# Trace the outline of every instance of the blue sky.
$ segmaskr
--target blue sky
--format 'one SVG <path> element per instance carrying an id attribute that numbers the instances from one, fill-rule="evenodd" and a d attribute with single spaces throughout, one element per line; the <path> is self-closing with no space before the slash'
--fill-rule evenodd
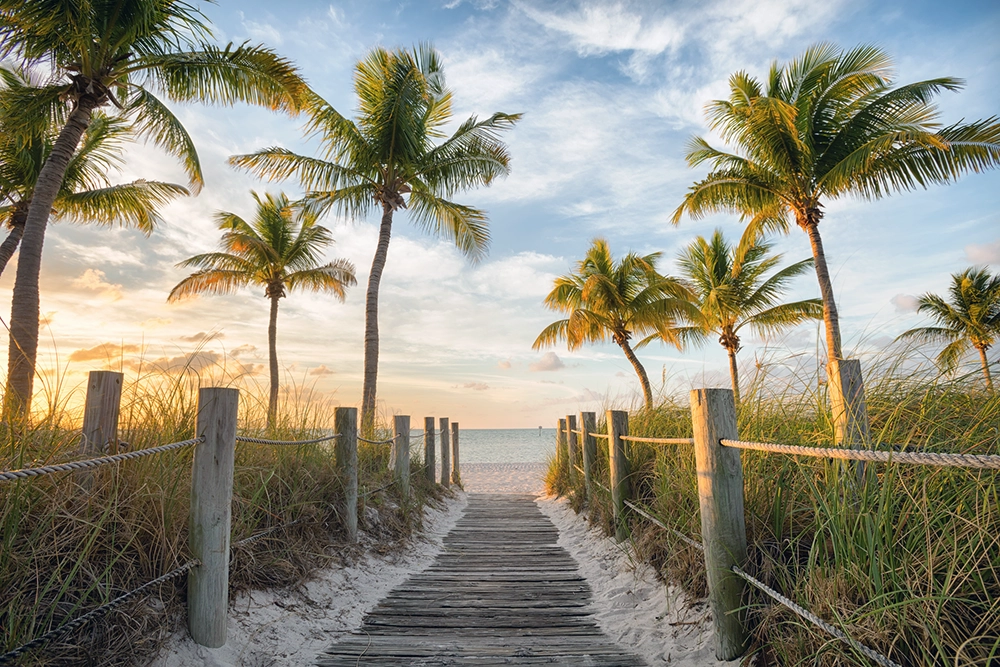
<path id="1" fill-rule="evenodd" d="M 559 415 L 634 400 L 639 387 L 629 365 L 614 345 L 537 353 L 529 349 L 537 333 L 557 316 L 540 305 L 555 276 L 567 272 L 596 236 L 607 237 L 614 253 L 662 251 L 668 273 L 681 246 L 719 226 L 733 239 L 742 229 L 731 215 L 671 226 L 667 220 L 688 186 L 703 173 L 684 164 L 684 143 L 693 134 L 709 135 L 701 112 L 706 101 L 727 96 L 726 79 L 738 69 L 762 76 L 773 59 L 787 60 L 819 40 L 850 47 L 863 42 L 877 43 L 895 58 L 900 83 L 949 74 L 966 79 L 966 90 L 939 97 L 944 122 L 1000 114 L 1000 4 L 986 2 L 919 3 L 834 0 L 671 2 L 504 2 L 499 0 L 403 2 L 222 2 L 204 7 L 220 41 L 262 41 L 297 62 L 313 87 L 340 111 L 353 114 L 352 66 L 374 45 L 405 46 L 428 40 L 441 52 L 458 119 L 500 111 L 525 114 L 508 138 L 513 158 L 510 178 L 457 199 L 489 210 L 493 241 L 488 260 L 471 266 L 449 244 L 425 235 L 398 214 L 382 288 L 380 397 L 385 413 L 450 416 L 470 427 L 549 426 Z M 251 189 L 296 192 L 294 184 L 265 184 L 225 167 L 226 156 L 277 144 L 308 153 L 316 148 L 302 139 L 299 121 L 257 109 L 175 106 L 198 145 L 208 181 L 200 196 L 173 203 L 164 213 L 165 222 L 148 240 L 135 232 L 56 224 L 50 233 L 44 257 L 42 312 L 51 320 L 42 342 L 44 362 L 71 386 L 88 370 L 109 365 L 134 369 L 138 357 L 167 367 L 195 355 L 196 364 L 223 362 L 265 382 L 267 302 L 255 291 L 166 305 L 166 293 L 186 274 L 172 265 L 189 255 L 213 249 L 219 237 L 210 219 L 216 209 L 252 214 Z M 842 316 L 845 344 L 859 355 L 871 354 L 901 332 L 924 321 L 911 310 L 916 294 L 945 291 L 949 274 L 976 263 L 1000 271 L 1000 172 L 967 176 L 955 185 L 896 195 L 876 203 L 848 200 L 829 202 L 821 228 Z M 311 386 L 334 402 L 351 405 L 360 401 L 363 291 L 376 239 L 375 220 L 328 220 L 338 242 L 330 256 L 349 257 L 358 267 L 359 285 L 342 305 L 329 297 L 294 293 L 280 303 L 279 355 L 288 384 Z M 655 385 L 667 377 L 666 392 L 728 383 L 724 351 L 714 343 L 686 353 L 654 345 L 639 353 Z M 180 166 L 150 147 L 134 146 L 121 176 L 185 181 Z M 815 353 L 819 327 L 806 325 L 767 346 L 776 357 Z M 810 256 L 805 236 L 797 230 L 775 243 L 789 262 Z M 818 296 L 814 275 L 797 280 L 791 297 Z M 763 342 L 748 337 L 740 359 L 750 365 Z M 8 268 L 1 282 L 7 295 L 14 271 Z"/>

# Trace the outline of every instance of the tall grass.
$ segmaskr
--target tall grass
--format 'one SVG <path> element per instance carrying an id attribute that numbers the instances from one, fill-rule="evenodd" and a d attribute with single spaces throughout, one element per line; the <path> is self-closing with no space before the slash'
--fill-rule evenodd
<path id="1" fill-rule="evenodd" d="M 0 484 L 0 648 L 7 651 L 188 561 L 187 537 L 192 449 L 186 448 L 96 469 L 85 489 L 71 472 Z M 318 567 L 355 558 L 363 547 L 348 545 L 340 511 L 343 489 L 331 445 L 272 447 L 238 443 L 233 495 L 233 542 L 272 527 L 298 522 L 255 543 L 235 548 L 231 569 L 231 590 L 296 584 Z M 152 370 L 127 378 L 123 393 L 119 436 L 132 450 L 194 437 L 198 386 L 223 385 L 241 387 L 240 432 L 262 434 L 266 413 L 266 394 L 245 376 L 227 374 L 225 368 L 217 367 L 201 372 L 166 373 Z M 180 578 L 20 660 L 23 665 L 142 665 L 158 651 L 165 638 L 184 623 L 185 580 Z M 406 539 L 420 525 L 423 504 L 441 493 L 418 473 L 412 478 L 413 497 L 405 502 L 393 486 L 365 495 L 391 482 L 388 447 L 359 444 L 360 526 L 369 544 L 386 550 Z M 49 409 L 27 430 L 1 432 L 0 470 L 79 459 L 79 414 L 70 409 L 74 399 L 47 399 Z M 300 386 L 286 392 L 278 427 L 267 436 L 292 440 L 333 426 L 333 403 Z"/>
<path id="2" fill-rule="evenodd" d="M 852 636 L 904 665 L 986 665 L 1000 663 L 1000 473 L 939 467 L 869 464 L 862 485 L 848 466 L 828 460 L 744 451 L 745 506 L 749 548 L 748 571 L 826 620 L 842 626 Z M 948 378 L 898 352 L 866 363 L 866 392 L 874 436 L 880 448 L 1000 455 L 1000 398 L 976 389 L 976 377 Z M 805 362 L 777 373 L 758 367 L 739 411 L 740 438 L 794 444 L 831 444 L 834 435 L 822 375 Z M 700 523 L 693 452 L 689 446 L 631 444 L 632 488 L 637 501 L 647 506 L 668 526 L 700 540 Z M 869 665 L 867 659 L 753 590 L 748 590 L 749 621 L 754 629 L 750 656 L 756 655 L 757 665 Z M 696 598 L 706 594 L 702 555 L 672 534 L 633 516 L 631 526 L 634 545 L 667 579 L 679 583 Z M 672 397 L 652 411 L 640 411 L 630 416 L 630 433 L 643 436 L 691 437 L 691 422 L 686 397 Z M 590 519 L 612 533 L 610 499 L 598 488 L 589 506 Z M 550 487 L 571 497 L 577 507 L 583 505 L 581 482 L 573 485 L 554 468 L 549 472 Z M 607 484 L 606 444 L 599 457 L 597 479 Z"/>

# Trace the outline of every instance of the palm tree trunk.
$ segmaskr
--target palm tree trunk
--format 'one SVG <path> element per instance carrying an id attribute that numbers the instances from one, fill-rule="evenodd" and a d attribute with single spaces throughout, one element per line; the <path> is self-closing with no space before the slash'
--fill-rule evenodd
<path id="1" fill-rule="evenodd" d="M 378 320 L 378 296 L 380 283 L 386 260 L 391 234 L 393 208 L 389 203 L 383 203 L 383 214 L 380 227 L 378 243 L 373 260 L 368 282 L 366 297 L 364 352 L 364 369 L 362 407 L 362 428 L 366 433 L 374 427 L 379 347 Z"/>
<path id="2" fill-rule="evenodd" d="M 990 394 L 994 394 L 994 388 L 991 376 L 985 347 L 975 347 L 979 353 L 981 361 L 982 369 L 987 389 Z"/>
<path id="3" fill-rule="evenodd" d="M 839 317 L 821 238 L 818 229 L 818 221 L 811 220 L 803 226 L 809 237 L 814 259 L 814 263 L 823 303 L 828 355 L 831 360 L 843 358 L 839 321 Z"/>
<path id="4" fill-rule="evenodd" d="M 29 415 L 38 343 L 39 315 L 39 280 L 43 245 L 49 215 L 63 181 L 67 167 L 83 135 L 90 123 L 93 109 L 97 107 L 97 100 L 89 96 L 82 96 L 56 139 L 52 150 L 39 174 L 25 224 L 13 291 L 11 312 L 7 386 L 4 398 L 4 420 L 9 421 L 22 419 Z"/>
<path id="5" fill-rule="evenodd" d="M 738 372 L 735 349 L 727 348 L 727 353 L 728 353 L 732 387 L 734 395 L 734 399 L 736 407 L 739 407 L 741 398 L 740 396 Z"/>
<path id="6" fill-rule="evenodd" d="M 0 246 L 0 274 L 2 274 L 17 248 L 20 242 L 24 232 L 24 221 L 17 222 L 17 213 L 15 213 L 15 218 L 12 222 L 12 226 L 9 235 Z"/>
<path id="7" fill-rule="evenodd" d="M 629 345 L 627 340 L 621 339 L 619 343 L 629 361 L 632 365 L 639 378 L 643 393 L 645 402 L 645 407 L 648 409 L 653 407 L 653 399 L 650 384 L 645 370 Z"/>
<path id="8" fill-rule="evenodd" d="M 271 300 L 268 333 L 269 355 L 270 384 L 267 417 L 267 429 L 272 428 L 276 421 L 279 390 L 279 373 L 276 346 L 276 329 L 278 306 L 280 295 L 272 295 Z"/>

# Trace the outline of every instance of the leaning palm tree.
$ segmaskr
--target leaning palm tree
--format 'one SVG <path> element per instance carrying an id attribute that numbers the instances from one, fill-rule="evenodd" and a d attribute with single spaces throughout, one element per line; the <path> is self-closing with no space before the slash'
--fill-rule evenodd
<path id="1" fill-rule="evenodd" d="M 775 334 L 808 320 L 822 318 L 822 303 L 818 298 L 785 303 L 779 301 L 790 280 L 811 268 L 813 259 L 805 259 L 767 275 L 781 263 L 782 255 L 770 255 L 772 245 L 758 239 L 734 247 L 726 242 L 721 231 L 717 229 L 709 241 L 700 236 L 679 255 L 678 263 L 682 275 L 693 288 L 698 312 L 691 325 L 680 328 L 672 334 L 686 342 L 702 343 L 711 335 L 715 335 L 728 354 L 732 386 L 736 402 L 740 401 L 739 380 L 736 356 L 741 347 L 740 331 L 746 328 L 758 334 Z"/>
<path id="2" fill-rule="evenodd" d="M 751 237 L 763 230 L 788 231 L 791 219 L 809 236 L 823 304 L 828 356 L 835 361 L 843 358 L 837 308 L 819 229 L 824 201 L 849 195 L 873 201 L 894 192 L 951 182 L 967 171 L 980 172 L 1000 164 L 1000 118 L 941 126 L 932 98 L 937 92 L 961 89 L 962 81 L 947 76 L 893 88 L 890 57 L 873 45 L 842 51 L 826 43 L 809 48 L 802 56 L 780 67 L 775 62 L 763 83 L 741 71 L 730 77 L 731 98 L 708 104 L 709 126 L 735 147 L 732 152 L 713 148 L 703 137 L 692 138 L 686 158 L 691 166 L 711 164 L 712 172 L 692 186 L 672 218 L 676 225 L 685 212 L 696 218 L 718 211 L 738 212 L 749 224 Z"/>
<path id="3" fill-rule="evenodd" d="M 266 48 L 245 45 L 220 48 L 207 42 L 211 35 L 205 16 L 185 0 L 152 0 L 72 2 L 54 3 L 48 0 L 0 0 L 0 59 L 14 59 L 25 69 L 51 69 L 50 83 L 24 97 L 25 118 L 34 118 L 16 133 L 29 136 L 42 123 L 52 123 L 60 109 L 68 110 L 44 165 L 40 171 L 27 214 L 12 299 L 8 374 L 4 405 L 7 417 L 24 417 L 29 411 L 38 339 L 40 262 L 47 222 L 74 153 L 97 108 L 110 106 L 112 113 L 129 119 L 139 134 L 181 159 L 195 190 L 202 185 L 201 167 L 190 136 L 154 90 L 175 101 L 204 101 L 226 104 L 243 101 L 289 111 L 299 110 L 306 86 L 291 64 Z"/>
<path id="4" fill-rule="evenodd" d="M 362 423 L 369 430 L 374 421 L 379 347 L 378 318 L 378 293 L 388 251 L 394 214 L 399 208 L 407 208 L 414 224 L 453 241 L 462 252 L 475 261 L 486 253 L 490 237 L 485 212 L 450 200 L 454 194 L 476 186 L 487 185 L 508 173 L 509 155 L 498 135 L 513 126 L 520 115 L 496 113 L 483 121 L 471 116 L 446 140 L 442 129 L 452 120 L 450 92 L 445 86 L 439 55 L 431 46 L 423 45 L 410 51 L 376 48 L 355 67 L 354 84 L 360 111 L 355 121 L 348 120 L 320 98 L 313 98 L 307 128 L 322 141 L 321 157 L 308 157 L 277 147 L 231 157 L 230 163 L 263 178 L 280 179 L 295 177 L 307 192 L 307 199 L 322 210 L 332 209 L 348 217 L 361 217 L 376 209 L 381 215 L 378 241 L 369 275 L 366 297 Z"/>
<path id="5" fill-rule="evenodd" d="M 899 337 L 947 343 L 936 359 L 938 363 L 945 371 L 953 371 L 971 346 L 978 352 L 987 389 L 991 393 L 995 392 L 986 352 L 1000 336 L 1000 274 L 992 276 L 985 268 L 973 267 L 952 275 L 952 283 L 947 300 L 939 295 L 928 293 L 918 299 L 918 311 L 932 317 L 940 326 L 915 328 L 906 332 Z"/>
<path id="6" fill-rule="evenodd" d="M 568 313 L 569 317 L 548 325 L 538 336 L 533 345 L 536 350 L 565 339 L 570 350 L 578 349 L 585 343 L 602 343 L 610 340 L 619 345 L 638 376 L 647 408 L 652 407 L 653 397 L 647 374 L 629 342 L 635 336 L 655 335 L 680 347 L 681 341 L 672 333 L 679 317 L 692 317 L 696 314 L 690 304 L 691 292 L 681 281 L 659 274 L 655 265 L 662 253 L 653 253 L 645 256 L 629 253 L 616 262 L 605 239 L 594 239 L 583 260 L 577 263 L 575 272 L 556 279 L 552 290 L 544 301 L 549 309 Z"/>
<path id="7" fill-rule="evenodd" d="M 155 181 L 138 180 L 122 184 L 112 184 L 107 177 L 108 172 L 121 166 L 124 143 L 130 135 L 130 124 L 120 118 L 111 117 L 97 112 L 85 132 L 79 148 L 70 159 L 65 176 L 52 207 L 52 217 L 108 226 L 117 225 L 136 228 L 149 236 L 159 219 L 158 209 L 175 197 L 188 194 L 187 189 L 179 185 Z M 51 128 L 40 127 L 26 136 L 4 131 L 5 127 L 22 125 L 18 107 L 7 104 L 6 92 L 22 95 L 33 85 L 25 73 L 0 67 L 0 80 L 4 85 L 0 93 L 0 222 L 11 231 L 0 246 L 0 274 L 4 270 L 19 245 L 39 174 L 53 146 L 54 134 Z"/>
<path id="8" fill-rule="evenodd" d="M 257 207 L 254 219 L 249 223 L 234 213 L 219 212 L 216 216 L 219 228 L 224 231 L 221 243 L 222 251 L 197 255 L 179 263 L 179 267 L 200 269 L 177 284 L 169 294 L 168 301 L 176 301 L 199 293 L 228 294 L 251 285 L 264 287 L 264 295 L 271 300 L 268 331 L 270 386 L 266 425 L 270 428 L 275 423 L 279 387 L 276 342 L 278 303 L 288 292 L 298 288 L 332 292 L 341 302 L 345 299 L 347 287 L 356 284 L 354 265 L 343 258 L 321 265 L 322 251 L 334 242 L 329 230 L 316 224 L 317 216 L 314 210 L 289 201 L 284 194 L 259 196 L 253 192 Z"/>

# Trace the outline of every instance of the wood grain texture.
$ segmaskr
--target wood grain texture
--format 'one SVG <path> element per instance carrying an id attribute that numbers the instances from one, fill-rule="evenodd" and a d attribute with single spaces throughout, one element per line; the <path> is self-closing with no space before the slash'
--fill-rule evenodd
<path id="1" fill-rule="evenodd" d="M 357 408 L 338 407 L 335 411 L 335 430 L 340 436 L 335 442 L 336 464 L 341 476 L 344 487 L 344 496 L 343 517 L 349 541 L 355 543 L 358 537 L 358 473 Z"/>
<path id="2" fill-rule="evenodd" d="M 359 666 L 417 666 L 526 665 L 545 664 L 632 667 L 646 664 L 609 640 L 596 625 L 591 612 L 591 591 L 570 555 L 557 544 L 558 531 L 536 506 L 533 495 L 470 494 L 467 511 L 444 540 L 444 549 L 428 569 L 415 575 L 392 591 L 365 619 L 362 628 L 329 648 L 317 662 L 321 667 Z"/>
<path id="3" fill-rule="evenodd" d="M 451 471 L 450 454 L 450 446 L 449 419 L 443 416 L 439 421 L 441 441 L 441 470 L 440 483 L 446 487 L 450 486 Z"/>

